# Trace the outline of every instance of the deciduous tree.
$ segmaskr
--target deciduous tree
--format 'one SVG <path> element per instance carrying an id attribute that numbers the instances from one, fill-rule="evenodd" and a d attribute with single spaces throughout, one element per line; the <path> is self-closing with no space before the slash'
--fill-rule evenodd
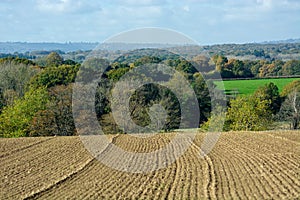
<path id="1" fill-rule="evenodd" d="M 270 101 L 269 102 L 269 111 L 270 109 L 272 113 L 275 114 L 279 111 L 281 104 L 282 100 L 280 96 L 278 87 L 273 83 L 271 82 L 257 89 L 254 95 L 263 101 L 264 100 Z"/>
<path id="2" fill-rule="evenodd" d="M 253 131 L 266 130 L 272 122 L 271 115 L 269 108 L 269 100 L 262 100 L 254 96 L 248 96 L 250 97 L 242 96 L 238 96 L 237 98 L 230 101 L 230 106 L 228 110 L 227 120 L 229 121 L 231 130 L 235 130 L 239 131 L 243 130 L 248 131 Z"/>
<path id="3" fill-rule="evenodd" d="M 14 105 L 5 107 L 2 111 L 2 113 L 0 116 L 0 136 L 5 137 L 13 137 L 28 136 L 29 130 L 29 126 L 32 119 L 37 112 L 41 110 L 44 110 L 49 98 L 48 93 L 45 88 L 37 88 L 39 89 L 31 90 L 26 93 L 24 97 L 15 101 Z"/>
<path id="4" fill-rule="evenodd" d="M 63 58 L 56 52 L 51 52 L 46 58 L 46 66 L 49 67 L 56 67 L 62 64 L 63 64 Z"/>
<path id="5" fill-rule="evenodd" d="M 296 80 L 285 86 L 281 94 L 284 99 L 282 105 L 278 114 L 279 119 L 282 121 L 286 121 L 290 122 L 292 130 L 293 129 L 297 129 L 299 128 L 300 118 L 300 81 Z"/>

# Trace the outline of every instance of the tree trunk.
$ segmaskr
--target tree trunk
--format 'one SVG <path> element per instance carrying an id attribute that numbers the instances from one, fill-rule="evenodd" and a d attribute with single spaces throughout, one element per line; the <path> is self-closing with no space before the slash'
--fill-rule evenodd
<path id="1" fill-rule="evenodd" d="M 299 123 L 298 117 L 294 117 L 292 126 L 293 130 L 294 130 L 298 129 Z"/>

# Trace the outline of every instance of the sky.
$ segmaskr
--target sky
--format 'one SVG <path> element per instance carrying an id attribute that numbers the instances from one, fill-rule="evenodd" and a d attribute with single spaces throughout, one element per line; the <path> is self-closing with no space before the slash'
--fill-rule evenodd
<path id="1" fill-rule="evenodd" d="M 247 43 L 288 39 L 292 38 L 296 39 L 300 37 L 300 0 L 0 0 L 0 42 L 23 42 L 102 42 L 108 38 L 121 32 L 139 28 L 148 27 L 167 28 L 184 34 L 201 44 Z"/>

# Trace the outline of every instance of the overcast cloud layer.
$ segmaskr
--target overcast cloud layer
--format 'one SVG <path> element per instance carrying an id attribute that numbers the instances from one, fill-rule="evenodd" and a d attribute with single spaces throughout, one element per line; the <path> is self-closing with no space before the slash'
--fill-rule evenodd
<path id="1" fill-rule="evenodd" d="M 77 42 L 82 41 L 97 42 L 101 42 L 107 38 L 120 32 L 132 29 L 144 27 L 157 27 L 173 29 L 185 34 L 194 39 L 201 44 L 226 43 L 240 43 L 265 41 L 295 38 L 300 38 L 300 1 L 296 0 L 204 0 L 182 0 L 178 1 L 164 0 L 55 0 L 2 0 L 0 3 L 0 17 L 1 27 L 0 31 L 1 41 L 54 42 Z"/>

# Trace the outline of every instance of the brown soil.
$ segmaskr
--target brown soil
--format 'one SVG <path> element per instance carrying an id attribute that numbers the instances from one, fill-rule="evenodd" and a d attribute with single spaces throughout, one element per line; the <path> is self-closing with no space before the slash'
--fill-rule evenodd
<path id="1" fill-rule="evenodd" d="M 94 159 L 84 147 L 79 137 L 20 138 L 16 139 L 0 139 L 0 199 L 144 199 L 295 199 L 300 198 L 300 132 L 230 132 L 222 134 L 213 151 L 203 158 L 199 156 L 200 149 L 205 133 L 199 133 L 186 152 L 173 163 L 166 168 L 146 173 L 129 173 L 116 170 L 109 167 Z M 110 136 L 115 145 L 129 152 L 149 152 L 154 151 L 166 145 L 174 136 L 174 134 L 161 134 L 147 138 L 139 138 L 126 135 Z"/>

